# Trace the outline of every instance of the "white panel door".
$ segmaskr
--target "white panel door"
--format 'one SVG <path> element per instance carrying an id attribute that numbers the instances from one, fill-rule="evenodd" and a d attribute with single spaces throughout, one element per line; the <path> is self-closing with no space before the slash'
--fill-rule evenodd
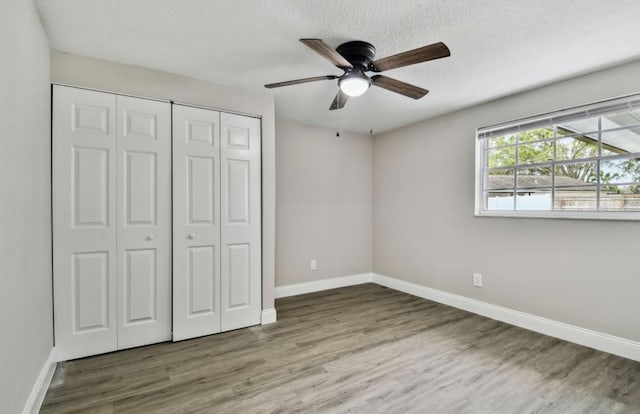
<path id="1" fill-rule="evenodd" d="M 221 113 L 221 290 L 221 305 L 222 331 L 259 324 L 261 316 L 261 138 L 259 119 L 227 113 Z"/>
<path id="2" fill-rule="evenodd" d="M 117 348 L 116 297 L 116 101 L 115 95 L 86 90 L 54 86 L 53 101 L 53 202 L 55 334 L 56 347 L 61 359 L 70 359 L 112 351 Z"/>
<path id="3" fill-rule="evenodd" d="M 117 96 L 117 229 L 117 287 L 118 349 L 171 340 L 171 159 L 171 111 L 169 103 L 121 96 Z"/>
<path id="4" fill-rule="evenodd" d="M 179 340 L 216 333 L 220 331 L 220 168 L 219 146 L 220 114 L 214 111 L 177 105 L 173 105 L 173 340 Z"/>

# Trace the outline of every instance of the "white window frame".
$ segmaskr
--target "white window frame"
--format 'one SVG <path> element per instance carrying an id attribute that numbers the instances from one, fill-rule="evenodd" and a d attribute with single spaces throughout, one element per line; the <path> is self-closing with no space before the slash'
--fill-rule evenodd
<path id="1" fill-rule="evenodd" d="M 640 109 L 640 93 L 587 104 L 488 126 L 476 129 L 475 142 L 475 216 L 500 217 L 581 219 L 612 220 L 640 220 L 640 211 L 573 211 L 551 210 L 546 211 L 534 210 L 515 210 L 515 205 L 513 210 L 489 210 L 485 208 L 484 192 L 485 172 L 485 138 L 502 135 L 507 131 L 524 131 L 536 128 L 553 126 L 561 121 L 565 122 L 592 117 L 626 109 Z M 600 150 L 596 158 L 577 159 L 573 162 L 581 162 L 596 161 L 599 167 L 600 160 L 611 159 L 602 155 Z M 597 203 L 599 204 L 601 186 L 598 167 L 597 188 Z M 517 175 L 515 171 L 527 164 L 518 164 L 514 167 L 514 181 L 517 182 Z M 554 172 L 557 161 L 554 156 L 551 165 Z M 598 147 L 602 148 L 600 137 L 601 127 L 599 127 L 599 134 Z M 552 198 L 555 191 L 555 185 L 553 185 Z M 633 155 L 638 154 L 640 159 L 640 153 L 631 153 Z M 513 187 L 516 192 L 517 187 Z"/>

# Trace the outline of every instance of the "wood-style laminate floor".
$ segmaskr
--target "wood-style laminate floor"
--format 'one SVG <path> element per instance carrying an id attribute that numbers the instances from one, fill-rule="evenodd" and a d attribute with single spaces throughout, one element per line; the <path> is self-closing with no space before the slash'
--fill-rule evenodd
<path id="1" fill-rule="evenodd" d="M 372 284 L 367 284 L 277 300 L 278 323 L 176 343 L 165 343 L 64 363 L 59 366 L 40 413 L 323 413 L 492 413 L 640 413 L 640 363 L 566 342 Z"/>

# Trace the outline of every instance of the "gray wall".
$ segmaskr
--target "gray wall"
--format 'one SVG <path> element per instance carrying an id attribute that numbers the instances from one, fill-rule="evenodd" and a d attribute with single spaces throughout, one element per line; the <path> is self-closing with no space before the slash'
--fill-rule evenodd
<path id="1" fill-rule="evenodd" d="M 640 62 L 634 62 L 481 105 L 383 134 L 374 138 L 374 222 L 373 270 L 377 273 L 609 334 L 640 342 L 640 275 L 637 258 L 640 223 L 585 220 L 474 217 L 474 130 L 478 127 L 562 108 L 640 91 Z M 484 274 L 484 288 L 472 288 L 472 271 Z"/>
<path id="2" fill-rule="evenodd" d="M 0 327 L 2 334 L 0 360 L 0 412 L 8 414 L 20 413 L 53 346 L 52 323 L 50 188 L 50 121 L 49 50 L 48 43 L 31 1 L 12 0 L 2 2 L 0 8 L 0 49 L 2 56 L 0 67 L 0 126 L 2 146 L 0 157 Z"/>
<path id="3" fill-rule="evenodd" d="M 278 120 L 276 124 L 277 230 L 276 253 L 276 286 L 299 283 L 334 277 L 371 272 L 372 210 L 372 136 L 342 132 L 338 139 L 335 130 L 307 126 Z M 317 259 L 318 270 L 310 271 L 310 259 Z"/>
<path id="4" fill-rule="evenodd" d="M 135 66 L 54 51 L 51 57 L 51 78 L 53 82 L 102 90 L 112 92 L 198 105 L 218 109 L 262 116 L 262 161 L 263 269 L 263 309 L 274 308 L 275 229 L 275 130 L 274 101 L 271 95 L 248 92 L 168 73 Z"/>

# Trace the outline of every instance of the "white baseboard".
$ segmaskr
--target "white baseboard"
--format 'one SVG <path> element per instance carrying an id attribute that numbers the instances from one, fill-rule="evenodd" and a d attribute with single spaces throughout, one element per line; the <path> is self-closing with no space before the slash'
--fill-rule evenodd
<path id="1" fill-rule="evenodd" d="M 45 397 L 55 371 L 57 364 L 57 359 L 55 353 L 55 348 L 52 348 L 48 358 L 45 362 L 32 388 L 31 392 L 23 409 L 22 414 L 35 414 L 39 413 L 42 404 Z"/>
<path id="2" fill-rule="evenodd" d="M 621 356 L 633 360 L 640 361 L 640 342 L 633 341 L 541 317 L 450 293 L 430 288 L 383 275 L 373 274 L 373 282 L 386 287 L 461 309 L 526 329 L 609 353 Z"/>
<path id="3" fill-rule="evenodd" d="M 286 285 L 275 287 L 275 299 L 280 298 L 315 292 L 336 288 L 350 286 L 365 283 L 370 283 L 372 280 L 372 273 L 363 273 L 354 275 L 324 279 L 308 282 L 296 284 Z"/>
<path id="4" fill-rule="evenodd" d="M 275 323 L 277 319 L 277 315 L 276 310 L 275 308 L 271 308 L 269 309 L 263 309 L 261 315 L 261 324 L 264 325 L 268 324 Z"/>

